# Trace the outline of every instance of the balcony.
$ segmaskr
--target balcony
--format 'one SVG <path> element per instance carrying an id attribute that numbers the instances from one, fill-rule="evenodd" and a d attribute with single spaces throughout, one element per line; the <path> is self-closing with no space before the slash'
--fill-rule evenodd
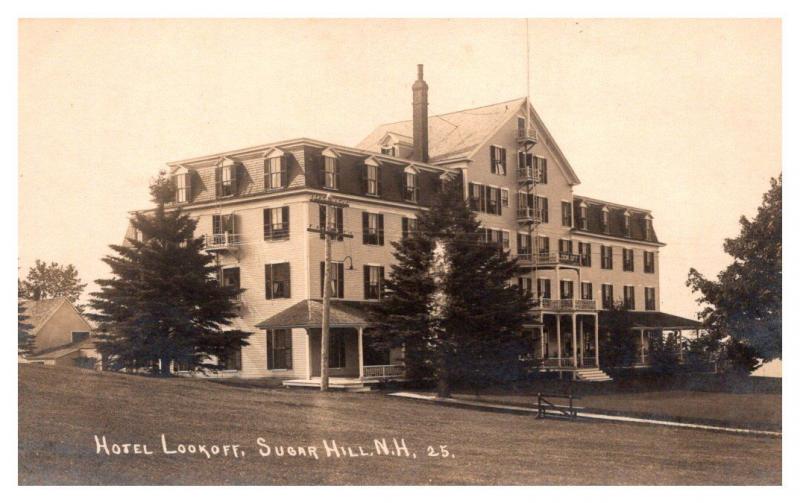
<path id="1" fill-rule="evenodd" d="M 554 267 L 560 265 L 572 266 L 575 267 L 580 265 L 580 256 L 572 253 L 556 252 L 546 252 L 548 253 L 526 254 L 522 254 L 518 255 L 520 265 L 524 267 Z"/>
<path id="2" fill-rule="evenodd" d="M 240 235 L 225 232 L 227 233 L 206 235 L 205 240 L 204 250 L 208 252 L 217 252 L 237 250 L 241 242 Z"/>
<path id="3" fill-rule="evenodd" d="M 531 207 L 520 207 L 517 211 L 517 220 L 519 224 L 538 224 L 542 222 L 541 213 L 539 209 Z"/>
<path id="4" fill-rule="evenodd" d="M 540 170 L 536 169 L 531 166 L 522 166 L 517 169 L 517 179 L 519 184 L 524 185 L 536 184 L 541 183 L 542 178 L 542 174 Z"/>
<path id="5" fill-rule="evenodd" d="M 592 299 L 591 300 L 577 299 L 543 299 L 536 299 L 536 304 L 533 309 L 536 311 L 544 311 L 542 310 L 561 312 L 584 311 L 596 311 L 596 301 Z"/>
<path id="6" fill-rule="evenodd" d="M 535 145 L 538 141 L 538 135 L 536 131 L 532 128 L 520 128 L 517 132 L 517 141 L 519 144 L 530 145 Z"/>

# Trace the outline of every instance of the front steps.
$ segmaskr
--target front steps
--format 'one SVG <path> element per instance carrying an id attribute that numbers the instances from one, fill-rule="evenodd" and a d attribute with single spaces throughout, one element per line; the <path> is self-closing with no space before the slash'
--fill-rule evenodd
<path id="1" fill-rule="evenodd" d="M 581 381 L 594 382 L 605 382 L 613 380 L 611 377 L 599 368 L 584 368 L 575 370 L 575 380 Z"/>
<path id="2" fill-rule="evenodd" d="M 350 392 L 367 392 L 371 391 L 370 385 L 357 379 L 335 378 L 329 378 L 329 388 L 339 390 Z M 282 384 L 287 388 L 308 388 L 319 389 L 320 383 L 319 377 L 308 379 L 296 379 L 284 380 Z"/>

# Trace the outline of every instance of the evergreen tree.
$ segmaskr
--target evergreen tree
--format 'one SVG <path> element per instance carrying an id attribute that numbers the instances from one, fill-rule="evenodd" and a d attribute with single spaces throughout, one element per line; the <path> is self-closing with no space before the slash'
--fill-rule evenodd
<path id="1" fill-rule="evenodd" d="M 71 264 L 64 266 L 53 261 L 49 264 L 37 259 L 34 266 L 30 268 L 26 277 L 19 285 L 21 296 L 27 299 L 36 300 L 52 299 L 58 297 L 66 297 L 73 305 L 77 302 L 86 285 L 80 281 L 77 269 Z"/>
<path id="2" fill-rule="evenodd" d="M 407 375 L 413 380 L 432 379 L 437 381 L 439 396 L 447 396 L 454 383 L 480 386 L 524 377 L 532 365 L 533 342 L 522 334 L 523 324 L 532 320 L 530 295 L 520 290 L 515 281 L 520 272 L 517 263 L 501 245 L 486 243 L 478 221 L 464 200 L 461 184 L 456 180 L 448 180 L 430 209 L 418 213 L 417 230 L 393 245 L 396 261 L 386 282 L 387 292 L 371 314 L 382 347 L 404 345 Z"/>
<path id="3" fill-rule="evenodd" d="M 246 345 L 247 332 L 225 329 L 238 314 L 235 300 L 242 290 L 234 287 L 220 285 L 216 278 L 217 269 L 211 256 L 203 251 L 204 239 L 192 237 L 197 223 L 178 209 L 166 209 L 164 204 L 172 198 L 174 186 L 163 174 L 150 187 L 157 208 L 151 214 L 137 213 L 130 222 L 143 238 L 130 240 L 125 246 L 109 245 L 116 254 L 103 259 L 112 269 L 112 278 L 97 280 L 101 292 L 92 294 L 90 305 L 96 312 L 88 316 L 98 323 L 98 349 L 109 369 L 151 369 L 155 374 L 159 362 L 162 376 L 170 373 L 170 363 L 175 362 L 196 369 L 221 368 L 211 360 L 221 361 Z"/>
<path id="4" fill-rule="evenodd" d="M 30 332 L 34 327 L 25 321 L 30 318 L 24 314 L 26 309 L 22 299 L 18 297 L 18 355 L 25 356 L 29 355 L 34 351 L 35 337 Z"/>
<path id="5" fill-rule="evenodd" d="M 757 355 L 766 361 L 781 357 L 782 343 L 782 177 L 770 180 L 771 188 L 764 196 L 755 218 L 751 221 L 742 215 L 740 220 L 741 230 L 738 237 L 724 240 L 724 251 L 733 257 L 734 262 L 718 274 L 716 281 L 707 279 L 694 268 L 690 269 L 687 285 L 700 294 L 697 302 L 705 306 L 700 313 L 705 327 L 714 338 L 721 339 L 729 336 L 744 344 L 751 346 Z M 736 355 L 744 355 L 745 351 L 738 347 L 730 349 Z M 736 357 L 735 361 L 741 361 L 748 365 L 749 359 Z"/>
<path id="6" fill-rule="evenodd" d="M 604 312 L 603 320 L 598 327 L 601 351 L 600 355 L 601 361 L 601 366 L 609 368 L 629 366 L 638 361 L 639 357 L 630 313 L 623 303 L 619 302 L 614 304 Z"/>

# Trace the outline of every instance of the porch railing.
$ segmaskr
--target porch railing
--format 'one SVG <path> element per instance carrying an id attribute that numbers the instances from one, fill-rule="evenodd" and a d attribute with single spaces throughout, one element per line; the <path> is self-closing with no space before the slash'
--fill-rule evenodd
<path id="1" fill-rule="evenodd" d="M 543 253 L 521 253 L 517 255 L 522 265 L 543 266 L 567 265 L 574 266 L 579 266 L 581 263 L 579 255 L 570 253 L 560 252 L 547 252 Z"/>
<path id="2" fill-rule="evenodd" d="M 371 366 L 363 366 L 363 373 L 364 377 L 380 378 L 401 377 L 404 375 L 404 369 L 403 365 L 375 365 Z"/>
<path id="3" fill-rule="evenodd" d="M 575 367 L 575 363 L 573 357 L 562 356 L 561 358 L 555 357 L 548 357 L 542 360 L 542 367 Z"/>
<path id="4" fill-rule="evenodd" d="M 227 233 L 205 235 L 205 249 L 210 250 L 228 249 L 238 247 L 241 241 L 239 234 Z"/>
<path id="5" fill-rule="evenodd" d="M 596 311 L 596 300 L 572 299 L 548 299 L 542 298 L 536 300 L 535 310 L 569 311 Z"/>

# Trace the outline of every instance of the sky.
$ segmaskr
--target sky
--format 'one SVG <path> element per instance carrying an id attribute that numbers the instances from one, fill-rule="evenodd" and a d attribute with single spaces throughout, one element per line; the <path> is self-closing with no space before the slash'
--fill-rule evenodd
<path id="1" fill-rule="evenodd" d="M 101 258 L 123 239 L 129 211 L 149 207 L 148 183 L 169 161 L 304 136 L 353 146 L 378 124 L 411 118 L 411 91 L 418 63 L 424 63 L 432 115 L 526 96 L 526 22 L 522 19 L 462 20 L 364 20 L 22 20 L 19 26 L 19 265 L 22 276 L 37 259 L 75 264 L 91 292 L 95 280 L 110 274 Z M 690 266 L 713 277 L 731 261 L 722 249 L 723 239 L 738 235 L 740 215 L 754 216 L 771 178 L 781 173 L 781 26 L 779 20 L 528 20 L 531 101 L 582 181 L 574 193 L 652 210 L 658 239 L 668 244 L 660 252 L 661 311 L 692 317 L 699 309 L 685 283 Z"/>

